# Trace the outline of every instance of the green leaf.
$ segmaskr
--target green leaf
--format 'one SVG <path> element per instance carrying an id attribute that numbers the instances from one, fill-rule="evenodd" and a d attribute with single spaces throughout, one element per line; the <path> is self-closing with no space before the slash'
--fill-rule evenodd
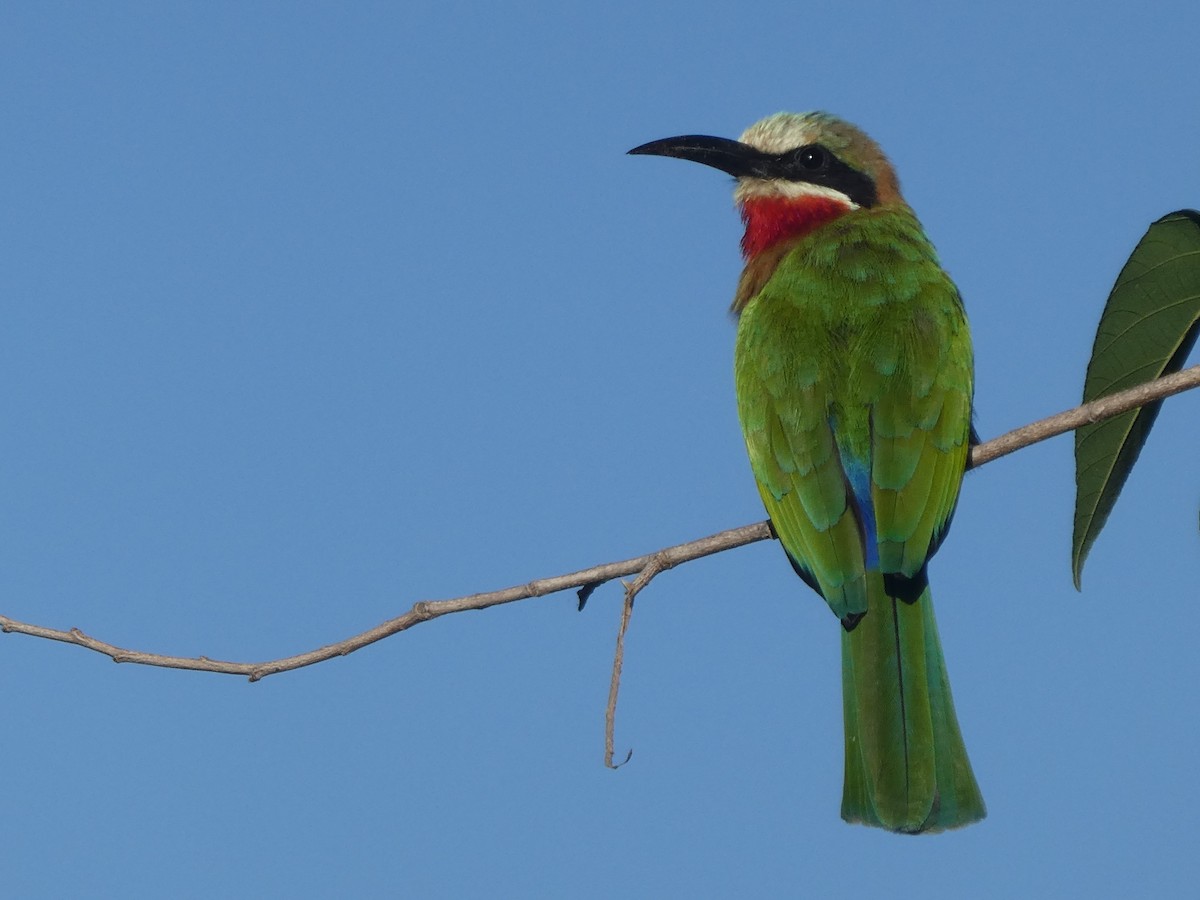
<path id="1" fill-rule="evenodd" d="M 1085 403 L 1180 370 L 1200 331 L 1200 211 L 1181 210 L 1154 221 L 1120 272 L 1100 321 L 1086 377 L 1083 399 Z M 1162 402 L 1158 401 L 1107 420 L 1081 427 L 1075 432 L 1076 496 L 1072 557 L 1074 581 L 1079 589 L 1083 564 L 1092 545 L 1102 529 L 1145 442 Z"/>

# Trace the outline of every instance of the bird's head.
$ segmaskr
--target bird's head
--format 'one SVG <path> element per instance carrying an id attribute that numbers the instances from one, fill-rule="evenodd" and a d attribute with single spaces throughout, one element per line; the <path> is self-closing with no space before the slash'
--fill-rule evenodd
<path id="1" fill-rule="evenodd" d="M 724 171 L 737 179 L 734 195 L 748 226 L 743 246 L 748 258 L 788 237 L 797 237 L 832 219 L 855 210 L 903 203 L 894 170 L 879 146 L 857 127 L 824 112 L 802 113 L 777 113 L 750 126 L 738 140 L 701 135 L 686 135 L 654 141 L 629 150 L 630 154 L 667 156 L 698 162 Z"/>

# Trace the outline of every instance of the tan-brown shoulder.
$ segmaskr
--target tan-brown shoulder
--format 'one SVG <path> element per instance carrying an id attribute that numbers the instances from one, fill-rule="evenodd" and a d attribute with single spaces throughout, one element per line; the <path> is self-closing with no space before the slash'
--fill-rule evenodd
<path id="1" fill-rule="evenodd" d="M 777 244 L 752 257 L 747 263 L 741 275 L 730 310 L 735 315 L 739 315 L 746 306 L 764 287 L 782 260 L 797 244 L 797 240 L 787 240 Z"/>

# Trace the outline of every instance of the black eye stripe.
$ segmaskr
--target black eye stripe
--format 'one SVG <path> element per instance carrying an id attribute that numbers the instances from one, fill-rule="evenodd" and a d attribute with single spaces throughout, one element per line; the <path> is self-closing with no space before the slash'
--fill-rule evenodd
<path id="1" fill-rule="evenodd" d="M 771 155 L 769 167 L 771 176 L 791 181 L 810 183 L 834 189 L 844 194 L 860 207 L 873 207 L 878 199 L 874 182 L 867 174 L 848 165 L 821 144 L 810 144 L 779 154 Z"/>

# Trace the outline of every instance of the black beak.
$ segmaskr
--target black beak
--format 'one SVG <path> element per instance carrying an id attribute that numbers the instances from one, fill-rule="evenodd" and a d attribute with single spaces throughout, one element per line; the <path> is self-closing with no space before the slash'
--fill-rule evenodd
<path id="1" fill-rule="evenodd" d="M 628 153 L 632 155 L 657 155 L 685 159 L 713 167 L 736 177 L 772 177 L 779 163 L 778 158 L 767 154 L 749 145 L 729 139 L 700 135 L 685 135 L 653 141 L 631 149 Z"/>

